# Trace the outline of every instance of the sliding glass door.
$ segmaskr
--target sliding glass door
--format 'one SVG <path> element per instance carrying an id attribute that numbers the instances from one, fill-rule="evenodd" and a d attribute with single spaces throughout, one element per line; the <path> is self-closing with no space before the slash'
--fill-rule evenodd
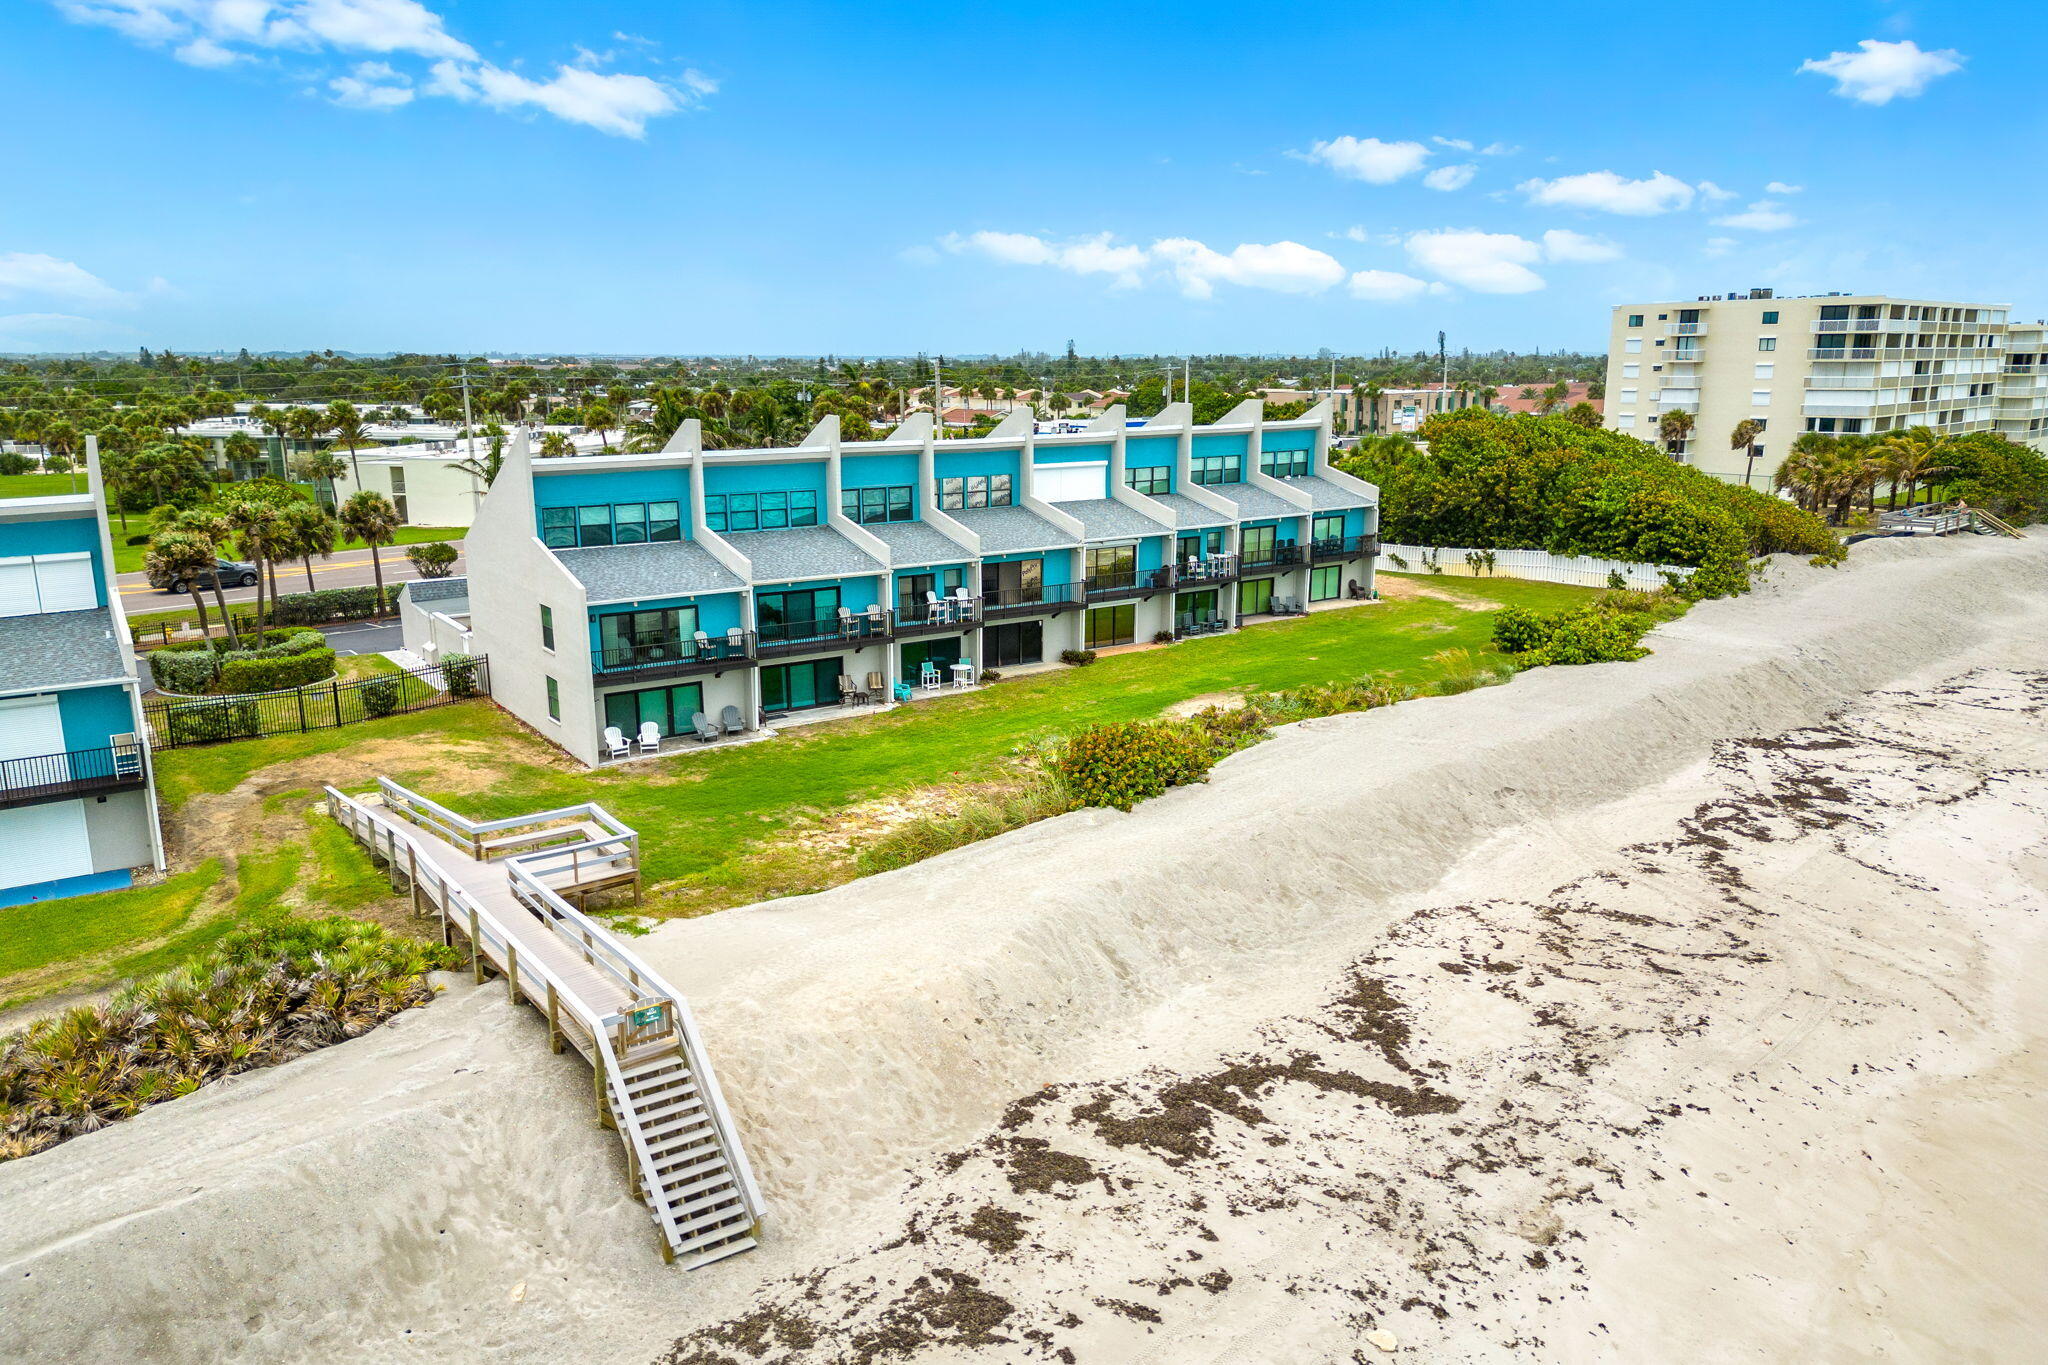
<path id="1" fill-rule="evenodd" d="M 691 683 L 672 686 L 609 693 L 604 696 L 605 724 L 618 728 L 623 736 L 630 739 L 638 735 L 641 725 L 650 721 L 658 726 L 663 737 L 690 732 L 692 728 L 691 717 L 703 708 L 701 684 Z"/>
<path id="2" fill-rule="evenodd" d="M 777 666 L 765 666 L 760 669 L 763 710 L 772 713 L 792 711 L 837 703 L 839 696 L 837 682 L 844 668 L 844 658 L 836 657 Z"/>
<path id="3" fill-rule="evenodd" d="M 603 668 L 617 668 L 681 658 L 697 627 L 697 608 L 692 607 L 607 614 L 599 618 L 601 659 Z"/>

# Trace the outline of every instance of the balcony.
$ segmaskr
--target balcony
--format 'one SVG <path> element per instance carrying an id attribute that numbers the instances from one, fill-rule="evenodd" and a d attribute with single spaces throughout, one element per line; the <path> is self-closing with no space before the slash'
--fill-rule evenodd
<path id="1" fill-rule="evenodd" d="M 1238 556 L 1227 555 L 1212 555 L 1206 559 L 1190 559 L 1176 569 L 1176 576 L 1181 588 L 1206 584 L 1219 584 L 1235 581 L 1239 575 Z"/>
<path id="2" fill-rule="evenodd" d="M 596 681 L 602 685 L 724 672 L 728 668 L 750 666 L 755 660 L 755 638 L 752 632 L 732 631 L 721 637 L 678 638 L 624 645 L 601 650 L 597 660 Z"/>
<path id="3" fill-rule="evenodd" d="M 895 613 L 894 634 L 898 639 L 949 633 L 975 626 L 980 619 L 982 599 L 978 597 L 965 598 L 947 597 L 936 603 L 906 604 Z"/>
<path id="4" fill-rule="evenodd" d="M 856 648 L 887 641 L 891 636 L 891 612 L 879 608 L 874 612 L 802 621 L 764 622 L 758 623 L 756 657 L 763 660 L 842 648 Z"/>
<path id="5" fill-rule="evenodd" d="M 1082 600 L 1076 585 L 1064 584 L 992 590 L 985 590 L 982 599 L 982 615 L 989 620 L 1075 610 L 1079 608 Z"/>
<path id="6" fill-rule="evenodd" d="M 103 747 L 0 760 L 0 808 L 10 808 L 145 787 L 149 783 L 144 747 L 131 740 Z"/>
<path id="7" fill-rule="evenodd" d="M 1171 590 L 1174 584 L 1174 571 L 1163 567 L 1152 571 L 1128 571 L 1088 577 L 1085 581 L 1085 592 L 1088 601 L 1095 602 L 1147 597 L 1163 591 Z"/>
<path id="8" fill-rule="evenodd" d="M 1241 567 L 1245 573 L 1288 568 L 1300 565 L 1304 559 L 1301 547 L 1291 542 L 1276 544 L 1259 553 L 1244 555 Z"/>
<path id="9" fill-rule="evenodd" d="M 1668 336 L 1701 336 L 1707 334 L 1708 325 L 1705 321 L 1691 322 L 1667 323 L 1665 330 Z"/>
<path id="10" fill-rule="evenodd" d="M 1815 320 L 1811 325 L 1811 331 L 1818 334 L 1831 334 L 1861 332 L 1875 332 L 1884 330 L 1885 319 L 1874 317 Z"/>
<path id="11" fill-rule="evenodd" d="M 1312 540 L 1310 547 L 1311 560 L 1319 562 L 1369 556 L 1376 556 L 1379 552 L 1379 538 L 1374 534 L 1342 537 L 1329 537 Z"/>
<path id="12" fill-rule="evenodd" d="M 1704 359 L 1705 349 L 1702 345 L 1668 351 L 1662 358 L 1668 364 L 1697 363 Z"/>
<path id="13" fill-rule="evenodd" d="M 1700 401 L 1697 391 L 1692 391 L 1681 396 L 1677 391 L 1668 391 L 1659 395 L 1656 405 L 1660 414 L 1675 411 L 1681 411 L 1696 415 L 1699 411 Z"/>

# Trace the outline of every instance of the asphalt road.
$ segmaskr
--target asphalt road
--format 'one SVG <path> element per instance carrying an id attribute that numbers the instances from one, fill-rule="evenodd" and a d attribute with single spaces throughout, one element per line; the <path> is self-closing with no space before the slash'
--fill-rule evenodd
<path id="1" fill-rule="evenodd" d="M 312 566 L 313 581 L 317 589 L 368 586 L 375 582 L 369 551 L 365 550 L 340 551 L 327 560 L 314 559 Z M 189 605 L 189 594 L 174 594 L 151 587 L 144 572 L 117 575 L 117 587 L 126 610 L 131 614 L 174 608 L 181 603 Z M 390 546 L 380 551 L 384 580 L 387 584 L 419 578 L 401 546 Z M 280 589 L 286 594 L 307 591 L 305 567 L 295 562 L 279 567 L 277 578 Z M 254 602 L 255 588 L 227 587 L 224 595 L 229 604 Z M 465 573 L 465 560 L 460 556 L 461 542 L 452 542 L 459 552 L 453 575 Z"/>

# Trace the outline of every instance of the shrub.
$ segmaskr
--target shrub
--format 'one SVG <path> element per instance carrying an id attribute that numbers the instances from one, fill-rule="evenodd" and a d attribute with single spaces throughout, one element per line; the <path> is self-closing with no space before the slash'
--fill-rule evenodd
<path id="1" fill-rule="evenodd" d="M 456 963 L 454 950 L 405 938 L 373 923 L 334 918 L 287 921 L 229 932 L 210 952 L 180 968 L 138 981 L 104 1004 L 80 1006 L 35 1022 L 0 1043 L 0 1160 L 25 1156 L 236 1073 L 286 1062 L 309 1051 L 359 1035 L 397 1012 L 432 999 L 427 972 Z"/>
<path id="2" fill-rule="evenodd" d="M 459 553 L 450 545 L 444 542 L 430 542 L 407 547 L 406 556 L 423 579 L 440 579 L 449 577 Z"/>
<path id="3" fill-rule="evenodd" d="M 0 475 L 24 475 L 34 470 L 34 463 L 28 456 L 15 452 L 0 453 Z"/>
<path id="4" fill-rule="evenodd" d="M 1170 630 L 1163 630 L 1155 633 L 1153 639 L 1153 643 L 1158 644 L 1168 644 L 1173 642 L 1175 637 Z"/>
<path id="5" fill-rule="evenodd" d="M 856 871 L 864 876 L 901 867 L 1073 810 L 1075 802 L 1054 774 L 1042 771 L 1021 789 L 992 796 L 970 797 L 945 814 L 921 816 L 903 823 L 872 840 L 860 850 L 855 859 Z"/>
<path id="6" fill-rule="evenodd" d="M 193 695 L 206 691 L 214 682 L 218 673 L 218 657 L 212 650 L 205 648 L 162 648 L 147 655 L 155 686 L 161 691 L 174 694 Z"/>
<path id="7" fill-rule="evenodd" d="M 261 637 L 243 635 L 242 642 L 255 647 L 237 649 L 233 640 L 220 638 L 161 649 L 149 655 L 151 669 L 160 690 L 189 696 L 207 691 L 229 693 L 275 690 L 279 687 L 301 685 L 289 682 L 268 686 L 250 685 L 251 680 L 273 676 L 260 670 L 253 672 L 237 665 L 313 657 L 325 652 L 326 665 L 310 664 L 279 670 L 275 676 L 298 677 L 303 681 L 318 681 L 333 676 L 333 654 L 320 631 L 305 629 L 284 629 L 265 631 Z"/>
<path id="8" fill-rule="evenodd" d="M 381 612 L 376 588 L 372 586 L 332 589 L 284 595 L 275 601 L 273 620 L 280 625 L 317 625 L 331 622 L 366 619 L 392 611 L 402 585 L 388 585 L 385 590 L 385 599 Z"/>
<path id="9" fill-rule="evenodd" d="M 468 698 L 478 695 L 478 660 L 472 656 L 461 654 L 451 654 L 443 657 L 441 661 L 442 677 L 451 697 Z"/>
<path id="10" fill-rule="evenodd" d="M 1176 721 L 1133 721 L 1093 725 L 1071 738 L 1053 761 L 1053 771 L 1064 781 L 1077 805 L 1113 807 L 1128 811 L 1138 802 L 1161 794 L 1169 788 L 1202 780 L 1216 758 L 1202 728 Z"/>
<path id="11" fill-rule="evenodd" d="M 1095 651 L 1091 649 L 1080 650 L 1068 649 L 1061 652 L 1059 659 L 1061 663 L 1071 666 L 1085 666 L 1094 663 L 1097 656 Z"/>
<path id="12" fill-rule="evenodd" d="M 327 680 L 335 675 L 336 652 L 329 647 L 278 657 L 254 657 L 230 660 L 222 664 L 218 687 L 227 694 L 244 694 L 273 692 Z"/>
<path id="13" fill-rule="evenodd" d="M 167 713 L 167 724 L 170 741 L 173 745 L 201 744 L 239 738 L 255 737 L 261 728 L 257 704 L 249 700 L 222 698 L 186 703 L 171 707 Z"/>
<path id="14" fill-rule="evenodd" d="M 1505 608 L 1495 616 L 1493 641 L 1521 670 L 1554 664 L 1562 665 L 1639 659 L 1647 653 L 1637 642 L 1656 621 L 1650 614 L 1616 610 L 1605 604 L 1597 604 L 1543 615 L 1518 608 Z"/>
<path id="15" fill-rule="evenodd" d="M 361 683 L 357 690 L 366 715 L 373 718 L 389 715 L 397 709 L 400 699 L 400 679 L 380 674 Z"/>

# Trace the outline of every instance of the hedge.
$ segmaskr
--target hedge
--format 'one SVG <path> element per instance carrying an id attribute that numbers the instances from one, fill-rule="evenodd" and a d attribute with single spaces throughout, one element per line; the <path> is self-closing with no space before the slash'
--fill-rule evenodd
<path id="1" fill-rule="evenodd" d="M 1639 659 L 1648 652 L 1638 642 L 1656 621 L 1649 613 L 1618 610 L 1601 602 L 1589 606 L 1544 614 L 1510 606 L 1498 612 L 1494 618 L 1493 641 L 1519 669 Z"/>
<path id="2" fill-rule="evenodd" d="M 329 647 L 283 657 L 236 659 L 222 664 L 218 688 L 229 695 L 274 692 L 328 679 L 335 675 L 336 652 Z"/>
<path id="3" fill-rule="evenodd" d="M 441 661 L 442 678 L 451 696 L 459 698 L 468 698 L 478 695 L 477 681 L 478 661 L 474 656 L 463 654 L 444 655 Z"/>
<path id="4" fill-rule="evenodd" d="M 1094 725 L 1071 737 L 1051 765 L 1081 806 L 1109 806 L 1128 811 L 1138 802 L 1160 795 L 1170 787 L 1201 781 L 1216 757 L 1208 736 L 1194 726 L 1176 721 L 1133 721 Z"/>
<path id="5" fill-rule="evenodd" d="M 379 610 L 377 589 L 373 586 L 329 589 L 306 593 L 287 594 L 275 600 L 270 618 L 278 625 L 316 625 L 334 622 L 365 619 L 394 611 L 402 583 L 385 587 L 383 609 Z"/>
<path id="6" fill-rule="evenodd" d="M 218 700 L 193 702 L 173 707 L 166 713 L 170 742 L 174 745 L 204 743 L 233 738 L 254 737 L 260 733 L 259 711 L 255 701 L 223 698 Z"/>

